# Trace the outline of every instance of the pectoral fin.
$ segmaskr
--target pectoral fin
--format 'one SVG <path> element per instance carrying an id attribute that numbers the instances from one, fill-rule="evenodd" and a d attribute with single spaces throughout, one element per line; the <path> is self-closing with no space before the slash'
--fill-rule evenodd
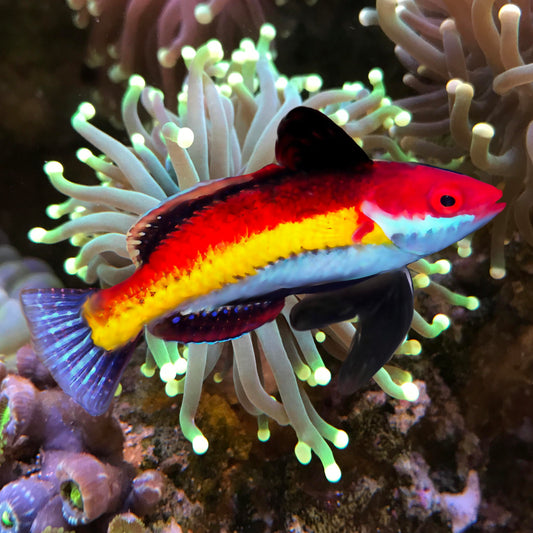
<path id="1" fill-rule="evenodd" d="M 323 328 L 333 323 L 349 320 L 358 317 L 357 332 L 353 339 L 347 356 L 340 370 L 338 384 L 340 392 L 344 394 L 351 394 L 365 384 L 392 356 L 394 352 L 406 336 L 412 320 L 414 307 L 412 281 L 407 267 L 402 269 L 355 281 L 353 285 L 324 293 L 314 294 L 305 298 L 292 309 L 290 319 L 294 328 L 300 330 Z"/>

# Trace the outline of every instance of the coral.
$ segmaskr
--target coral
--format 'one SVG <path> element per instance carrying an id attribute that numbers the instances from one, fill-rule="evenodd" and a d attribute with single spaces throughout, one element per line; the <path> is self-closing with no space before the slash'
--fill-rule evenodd
<path id="1" fill-rule="evenodd" d="M 74 20 L 78 27 L 92 26 L 89 38 L 87 64 L 91 67 L 104 67 L 110 79 L 115 82 L 127 80 L 131 74 L 140 74 L 150 82 L 164 90 L 167 105 L 175 112 L 177 102 L 176 98 L 186 71 L 180 52 L 184 46 L 198 46 L 212 37 L 218 38 L 225 46 L 232 48 L 244 37 L 256 37 L 261 25 L 266 19 L 266 12 L 271 10 L 270 2 L 263 0 L 211 0 L 204 2 L 197 0 L 159 0 L 155 1 L 113 0 L 69 0 L 68 5 L 75 11 Z"/>
<path id="2" fill-rule="evenodd" d="M 56 485 L 49 501 L 39 508 L 31 525 L 30 533 L 41 533 L 49 528 L 59 528 L 53 531 L 59 533 L 76 532 L 67 521 L 63 515 L 62 508 L 62 499 L 57 493 L 57 487 Z"/>
<path id="3" fill-rule="evenodd" d="M 533 119 L 532 92 L 533 22 L 530 2 L 502 2 L 470 0 L 464 3 L 437 1 L 429 3 L 422 0 L 407 1 L 377 0 L 376 9 L 364 9 L 359 16 L 364 25 L 379 24 L 385 33 L 396 44 L 395 53 L 409 72 L 403 82 L 420 94 L 395 102 L 410 111 L 414 118 L 408 126 L 395 128 L 391 133 L 400 141 L 403 148 L 421 160 L 441 166 L 447 165 L 495 184 L 502 184 L 508 208 L 495 221 L 492 230 L 491 276 L 499 279 L 505 275 L 504 245 L 512 216 L 522 238 L 533 244 L 533 227 L 531 217 L 533 190 Z M 460 245 L 460 253 L 467 254 L 470 250 L 469 240 Z"/>
<path id="4" fill-rule="evenodd" d="M 8 420 L 2 427 L 2 438 L 4 442 L 4 455 L 22 456 L 36 453 L 40 446 L 43 450 L 60 449 L 79 452 L 84 450 L 113 459 L 121 456 L 123 443 L 122 432 L 116 420 L 108 413 L 99 417 L 91 417 L 79 405 L 57 388 L 38 390 L 30 380 L 13 374 L 9 374 L 3 379 L 0 389 L 0 403 L 6 406 L 4 412 Z"/>
<path id="5" fill-rule="evenodd" d="M 43 426 L 39 403 L 37 399 L 38 391 L 30 381 L 15 375 L 7 375 L 2 381 L 0 392 L 0 404 L 4 406 L 3 416 L 8 420 L 2 427 L 3 455 L 23 455 L 37 450 L 38 444 L 42 440 Z"/>
<path id="6" fill-rule="evenodd" d="M 419 391 L 419 396 L 414 402 L 400 401 L 395 405 L 394 414 L 388 415 L 388 420 L 391 427 L 399 431 L 403 434 L 407 433 L 411 427 L 415 425 L 419 420 L 425 416 L 428 407 L 431 401 L 426 391 L 426 384 L 418 380 L 415 384 L 416 384 Z"/>
<path id="7" fill-rule="evenodd" d="M 48 526 L 76 531 L 79 524 L 94 524 L 94 531 L 104 531 L 111 517 L 118 511 L 131 510 L 142 516 L 152 512 L 162 496 L 164 479 L 159 472 L 147 470 L 136 476 L 133 466 L 122 459 L 124 437 L 120 426 L 110 412 L 93 418 L 58 388 L 39 390 L 29 379 L 9 373 L 3 378 L 0 391 L 2 459 L 2 469 L 9 465 L 13 470 L 6 480 L 2 478 L 3 487 L 0 491 L 0 531 L 10 531 L 40 533 Z M 15 479 L 14 470 L 27 471 L 26 475 Z M 30 467 L 21 468 L 26 463 L 35 463 Z"/>
<path id="8" fill-rule="evenodd" d="M 18 375 L 26 378 L 32 381 L 40 389 L 51 387 L 55 386 L 55 382 L 47 368 L 42 363 L 29 344 L 21 347 L 16 353 L 16 366 Z"/>
<path id="9" fill-rule="evenodd" d="M 33 477 L 29 477 L 14 481 L 4 486 L 0 491 L 0 532 L 14 531 L 22 533 L 30 530 L 31 525 L 40 509 L 47 503 L 52 496 L 54 491 L 54 485 L 48 481 Z"/>
<path id="10" fill-rule="evenodd" d="M 196 50 L 186 46 L 182 52 L 189 74 L 184 90 L 180 95 L 177 116 L 164 107 L 162 92 L 146 85 L 140 76 L 132 76 L 122 106 L 123 120 L 133 148 L 126 147 L 89 123 L 95 112 L 92 105 L 83 102 L 72 120 L 73 127 L 104 154 L 98 157 L 86 148 L 78 150 L 78 158 L 95 170 L 101 185 L 91 186 L 80 185 L 65 179 L 61 163 L 52 161 L 45 164 L 45 170 L 55 188 L 70 197 L 64 204 L 50 206 L 46 212 L 54 219 L 68 215 L 70 220 L 49 231 L 39 228 L 31 230 L 29 236 L 34 242 L 53 243 L 67 239 L 80 248 L 78 255 L 65 261 L 66 270 L 89 283 L 99 280 L 104 286 L 115 285 L 134 271 L 126 243 L 126 233 L 142 214 L 168 196 L 206 180 L 252 172 L 273 161 L 275 134 L 280 120 L 291 109 L 301 104 L 323 110 L 370 152 L 396 158 L 406 157 L 386 133 L 395 124 L 405 124 L 410 117 L 386 98 L 381 73 L 378 69 L 370 72 L 371 92 L 358 83 L 345 84 L 343 88 L 320 91 L 321 81 L 318 75 L 299 76 L 289 79 L 279 74 L 272 61 L 269 46 L 276 33 L 271 25 L 264 25 L 257 45 L 244 39 L 229 61 L 224 61 L 221 44 L 213 40 Z M 246 411 L 258 418 L 258 438 L 263 441 L 269 439 L 268 418 L 295 429 L 298 439 L 294 452 L 302 463 L 309 463 L 312 450 L 322 461 L 328 480 L 339 480 L 340 473 L 326 439 L 341 449 L 347 445 L 347 434 L 327 424 L 314 409 L 300 381 L 314 386 L 327 384 L 332 376 L 324 364 L 311 332 L 297 332 L 290 327 L 288 317 L 298 298 L 290 297 L 277 323 L 267 324 L 250 334 L 227 343 L 179 345 L 145 334 L 149 351 L 142 373 L 151 377 L 158 367 L 168 395 L 184 394 L 180 414 L 180 428 L 197 453 L 206 453 L 209 443 L 194 421 L 200 397 L 202 382 L 221 360 L 233 359 L 214 375 L 219 379 L 233 377 L 236 394 Z M 448 261 L 420 261 L 413 265 L 415 287 L 439 296 L 446 302 L 471 308 L 478 307 L 477 299 L 456 295 L 430 279 L 433 275 L 449 272 Z M 392 396 L 413 400 L 419 394 L 409 373 L 388 366 L 378 371 L 373 379 Z M 353 324 L 345 323 L 328 328 L 330 351 L 344 357 L 355 330 Z M 426 338 L 436 336 L 449 325 L 449 318 L 439 313 L 430 325 L 416 312 L 412 327 Z M 406 341 L 399 353 L 416 354 L 421 350 L 418 341 Z M 318 341 L 326 339 L 323 332 L 316 332 Z M 149 121 L 142 121 L 142 113 L 148 113 Z M 280 400 L 270 395 L 277 390 Z"/>
<path id="11" fill-rule="evenodd" d="M 113 465 L 103 463 L 90 454 L 78 453 L 79 454 L 64 456 L 55 468 L 55 475 L 59 483 L 63 514 L 70 525 L 80 525 L 90 523 L 106 513 L 117 511 L 129 484 L 126 471 Z"/>
<path id="12" fill-rule="evenodd" d="M 442 511 L 452 523 L 452 533 L 460 533 L 476 522 L 481 499 L 479 480 L 477 472 L 472 470 L 468 474 L 465 487 L 463 492 L 454 494 L 445 492 L 439 493 L 429 475 L 429 468 L 422 457 L 414 451 L 409 455 L 403 456 L 395 462 L 394 466 L 398 473 L 411 477 L 413 485 L 408 489 L 401 488 L 401 497 L 408 500 L 407 506 L 410 510 L 411 515 L 420 518 L 426 517 L 435 512 Z"/>
<path id="13" fill-rule="evenodd" d="M 476 522 L 481 499 L 480 485 L 478 474 L 474 471 L 470 471 L 467 478 L 464 490 L 460 493 L 448 493 L 444 492 L 440 494 L 441 498 L 441 504 L 445 512 L 451 519 L 453 533 L 460 533 Z"/>
<path id="14" fill-rule="evenodd" d="M 475 445 L 467 451 L 466 441 L 473 439 L 464 428 L 464 420 L 453 412 L 460 407 L 449 396 L 450 392 L 429 366 L 425 357 L 418 362 L 425 367 L 426 382 L 416 382 L 421 391 L 420 402 L 408 403 L 402 400 L 389 399 L 382 391 L 365 391 L 352 397 L 348 407 L 344 402 L 336 406 L 336 411 L 342 412 L 345 425 L 353 439 L 355 453 L 340 452 L 339 462 L 343 470 L 343 477 L 340 483 L 329 487 L 319 484 L 312 472 L 293 490 L 294 478 L 286 483 L 284 500 L 285 518 L 289 524 L 299 525 L 301 531 L 358 531 L 369 533 L 380 530 L 389 531 L 422 531 L 451 532 L 451 521 L 459 519 L 462 510 L 467 511 L 471 525 L 481 511 L 480 504 L 449 510 L 444 503 L 444 496 L 457 497 L 459 502 L 475 495 L 475 479 L 468 480 L 470 470 L 479 471 L 479 449 Z M 406 408 L 409 404 L 415 416 L 421 408 L 425 410 L 425 416 L 416 421 Z M 435 433 L 445 422 L 452 431 L 444 436 Z M 397 423 L 399 418 L 405 421 L 405 425 Z M 463 524 L 468 523 L 465 515 Z"/>
<path id="15" fill-rule="evenodd" d="M 162 492 L 164 484 L 163 477 L 161 473 L 155 470 L 148 470 L 137 476 L 132 482 L 132 488 L 129 497 L 129 507 L 137 514 L 143 516 L 147 515 L 153 512 L 162 498 Z"/>
<path id="16" fill-rule="evenodd" d="M 148 531 L 140 519 L 131 513 L 125 513 L 120 515 L 115 516 L 109 525 L 108 529 L 108 533 L 147 533 Z"/>
<path id="17" fill-rule="evenodd" d="M 162 533 L 182 533 L 182 528 L 173 520 L 172 519 L 170 525 L 163 530 Z"/>
<path id="18" fill-rule="evenodd" d="M 5 237 L 0 231 L 0 354 L 5 357 L 13 354 L 23 345 L 29 341 L 29 333 L 19 301 L 19 294 L 24 289 L 40 287 L 61 287 L 61 282 L 44 262 L 35 258 L 21 258 L 16 249 L 9 245 Z"/>

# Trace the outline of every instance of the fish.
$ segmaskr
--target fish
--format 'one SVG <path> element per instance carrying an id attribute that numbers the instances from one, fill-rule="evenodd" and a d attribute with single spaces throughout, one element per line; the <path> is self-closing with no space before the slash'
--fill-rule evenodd
<path id="1" fill-rule="evenodd" d="M 313 328 L 323 318 L 328 323 L 353 317 L 347 315 L 361 313 L 376 321 L 389 306 L 400 308 L 380 324 L 391 325 L 400 316 L 402 324 L 389 343 L 355 381 L 369 378 L 373 369 L 392 355 L 391 344 L 397 345 L 404 339 L 412 313 L 412 287 L 405 265 L 443 249 L 487 223 L 505 207 L 500 189 L 462 174 L 416 163 L 373 161 L 345 131 L 321 112 L 301 105 L 289 111 L 279 124 L 275 149 L 276 162 L 252 173 L 205 182 L 169 198 L 140 218 L 127 234 L 128 250 L 137 269 L 127 280 L 105 289 L 34 289 L 21 292 L 21 301 L 36 352 L 61 387 L 91 414 L 105 413 L 143 328 L 163 340 L 195 343 L 227 341 L 249 332 L 278 317 L 289 294 L 305 295 L 292 314 L 299 328 Z M 357 375 L 357 357 L 352 354 L 347 361 L 349 377 Z M 362 344 L 364 353 L 371 353 L 372 327 L 364 326 L 370 332 Z M 336 310 L 348 303 L 348 314 Z M 347 378 L 348 390 L 355 386 Z M 361 338 L 354 343 L 361 348 Z"/>

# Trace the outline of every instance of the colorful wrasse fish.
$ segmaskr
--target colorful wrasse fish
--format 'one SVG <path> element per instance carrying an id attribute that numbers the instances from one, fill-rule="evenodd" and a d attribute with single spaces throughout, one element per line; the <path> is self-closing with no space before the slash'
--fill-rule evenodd
<path id="1" fill-rule="evenodd" d="M 276 152 L 277 163 L 247 175 L 206 182 L 168 199 L 145 215 L 128 233 L 128 248 L 137 269 L 131 277 L 116 286 L 100 290 L 41 289 L 22 292 L 21 298 L 36 350 L 61 387 L 93 415 L 106 411 L 130 354 L 133 343 L 146 325 L 152 334 L 166 340 L 186 342 L 214 342 L 234 338 L 273 320 L 280 312 L 287 294 L 316 293 L 293 310 L 294 326 L 303 329 L 319 326 L 323 309 L 326 323 L 351 318 L 360 313 L 373 319 L 380 326 L 402 319 L 401 331 L 382 348 L 383 353 L 363 369 L 348 389 L 354 389 L 381 367 L 404 338 L 412 316 L 412 289 L 405 265 L 448 246 L 483 225 L 504 208 L 499 189 L 459 174 L 419 164 L 371 161 L 351 137 L 320 112 L 300 106 L 288 113 L 279 125 Z M 349 358 L 350 373 L 357 372 L 354 356 Z M 360 349 L 365 339 L 354 342 Z M 348 301 L 348 307 L 334 304 Z"/>

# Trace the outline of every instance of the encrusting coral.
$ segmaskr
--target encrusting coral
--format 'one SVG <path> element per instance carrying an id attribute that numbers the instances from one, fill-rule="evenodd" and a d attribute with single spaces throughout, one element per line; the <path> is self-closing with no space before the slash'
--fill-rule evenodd
<path id="1" fill-rule="evenodd" d="M 407 501 L 410 515 L 420 517 L 429 516 L 434 512 L 442 509 L 452 522 L 452 533 L 461 533 L 475 523 L 477 519 L 481 498 L 479 479 L 477 472 L 470 471 L 467 478 L 466 485 L 463 492 L 455 494 L 445 493 L 439 493 L 429 475 L 429 467 L 417 452 L 401 457 L 393 464 L 398 473 L 410 477 L 413 485 L 408 489 L 402 488 L 402 498 Z"/>
<path id="2" fill-rule="evenodd" d="M 166 109 L 162 92 L 146 85 L 141 77 L 132 75 L 122 106 L 122 117 L 133 147 L 125 146 L 88 122 L 96 114 L 92 104 L 82 103 L 72 120 L 73 127 L 104 154 L 98 157 L 84 147 L 77 152 L 80 160 L 94 169 L 101 185 L 81 186 L 64 178 L 62 164 L 51 161 L 44 168 L 55 188 L 70 197 L 65 203 L 47 208 L 52 219 L 68 215 L 70 219 L 50 231 L 35 227 L 29 234 L 33 242 L 53 243 L 68 239 L 81 249 L 76 257 L 66 260 L 66 271 L 92 283 L 98 280 L 105 286 L 113 285 L 131 275 L 133 268 L 126 245 L 126 233 L 139 217 L 166 197 L 206 180 L 252 172 L 274 161 L 275 134 L 280 120 L 291 109 L 301 104 L 322 110 L 372 153 L 399 159 L 407 157 L 386 133 L 393 125 L 407 125 L 410 116 L 386 98 L 380 70 L 370 72 L 370 92 L 359 83 L 345 84 L 342 88 L 320 91 L 322 81 L 318 75 L 300 76 L 289 79 L 277 72 L 268 48 L 276 33 L 272 26 L 264 25 L 257 44 L 246 38 L 225 62 L 219 41 L 210 41 L 196 50 L 186 47 L 181 51 L 189 74 L 183 90 L 178 97 L 177 115 Z M 269 440 L 268 418 L 293 427 L 297 435 L 296 456 L 304 465 L 310 461 L 312 451 L 321 459 L 328 480 L 337 481 L 341 474 L 326 439 L 341 449 L 349 443 L 346 433 L 327 424 L 314 409 L 302 384 L 326 385 L 331 378 L 315 342 L 327 341 L 334 353 L 344 352 L 356 330 L 351 322 L 332 326 L 325 332 L 301 332 L 291 329 L 287 315 L 298 299 L 290 296 L 279 319 L 228 343 L 179 345 L 145 334 L 149 350 L 142 372 L 151 377 L 158 367 L 168 395 L 184 394 L 180 414 L 180 428 L 197 453 L 206 453 L 209 443 L 194 421 L 203 382 L 221 359 L 234 358 L 217 379 L 232 376 L 237 396 L 244 409 L 258 418 L 258 436 L 261 441 Z M 446 260 L 433 263 L 422 260 L 413 265 L 415 287 L 436 295 L 450 304 L 474 309 L 478 306 L 477 298 L 458 296 L 429 278 L 433 275 L 448 273 L 450 266 Z M 378 371 L 373 379 L 392 396 L 402 399 L 416 399 L 418 392 L 409 373 L 389 366 Z M 423 336 L 434 337 L 449 326 L 448 316 L 438 314 L 430 325 L 416 312 L 412 327 Z M 418 341 L 404 341 L 398 353 L 417 354 L 421 350 Z M 275 390 L 268 390 L 262 381 L 269 371 L 275 376 Z M 279 400 L 270 395 L 278 390 Z"/>
<path id="3" fill-rule="evenodd" d="M 531 1 L 504 2 L 470 0 L 466 2 L 377 0 L 376 9 L 364 9 L 359 16 L 363 25 L 378 25 L 396 45 L 396 54 L 409 73 L 404 76 L 404 83 L 419 94 L 395 102 L 411 112 L 413 119 L 410 124 L 394 128 L 391 132 L 405 150 L 421 160 L 440 166 L 449 166 L 494 184 L 502 184 L 504 199 L 508 207 L 494 222 L 492 232 L 491 276 L 501 279 L 505 274 L 504 243 L 509 236 L 510 218 L 513 218 L 522 238 L 533 245 L 533 226 L 531 216 L 533 201 L 533 17 Z M 463 254 L 469 253 L 469 241 L 464 241 L 458 251 Z"/>
<path id="4" fill-rule="evenodd" d="M 90 524 L 90 531 L 107 531 L 108 523 L 115 514 L 129 510 L 141 516 L 151 513 L 161 498 L 164 484 L 163 476 L 155 470 L 147 470 L 136 476 L 132 465 L 123 460 L 124 437 L 120 425 L 110 412 L 98 417 L 92 417 L 57 387 L 39 390 L 29 378 L 6 373 L 3 366 L 3 377 L 0 388 L 0 484 L 0 531 L 16 533 L 41 533 L 48 527 L 56 527 L 75 532 L 82 526 Z M 26 374 L 32 375 L 28 361 L 32 356 L 31 348 L 26 347 L 20 350 L 17 357 Z M 43 383 L 46 370 L 41 367 L 37 373 L 37 382 Z"/>

